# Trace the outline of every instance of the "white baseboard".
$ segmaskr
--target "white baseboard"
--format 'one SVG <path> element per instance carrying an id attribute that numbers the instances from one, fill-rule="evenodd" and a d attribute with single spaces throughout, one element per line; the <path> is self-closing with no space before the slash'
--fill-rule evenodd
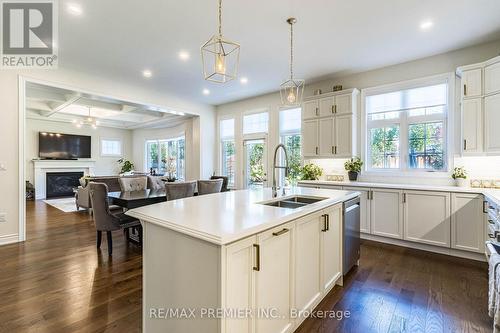
<path id="1" fill-rule="evenodd" d="M 361 233 L 361 239 L 364 239 L 404 247 L 427 251 L 452 256 L 469 259 L 486 262 L 486 257 L 484 253 L 479 253 L 464 251 L 448 248 L 444 248 L 436 246 L 424 244 L 416 243 L 408 241 L 383 237 L 369 234 Z"/>
<path id="2" fill-rule="evenodd" d="M 0 245 L 4 245 L 14 243 L 19 242 L 19 235 L 17 234 L 12 234 L 10 235 L 6 235 L 0 236 Z"/>

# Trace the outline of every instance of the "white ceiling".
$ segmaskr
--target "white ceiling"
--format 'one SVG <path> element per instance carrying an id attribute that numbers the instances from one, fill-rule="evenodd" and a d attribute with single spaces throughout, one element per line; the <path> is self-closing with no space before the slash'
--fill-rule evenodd
<path id="1" fill-rule="evenodd" d="M 60 40 L 60 65 L 143 85 L 148 88 L 166 91 L 203 103 L 218 104 L 277 90 L 280 83 L 288 77 L 289 28 L 285 21 L 288 16 L 295 16 L 298 20 L 295 29 L 295 60 L 296 76 L 310 81 L 328 75 L 361 71 L 412 60 L 500 38 L 500 0 L 257 0 L 223 0 L 223 32 L 227 38 L 241 43 L 241 55 L 240 76 L 248 76 L 249 84 L 243 85 L 238 81 L 222 85 L 203 81 L 199 47 L 216 31 L 216 0 L 143 0 L 74 0 L 60 2 L 59 36 Z M 81 6 L 83 14 L 76 16 L 68 14 L 67 5 L 71 3 Z M 420 22 L 431 19 L 435 25 L 427 31 L 420 31 Z M 179 50 L 189 51 L 191 58 L 186 63 L 178 59 Z M 153 72 L 153 78 L 143 79 L 141 71 L 147 68 Z M 202 89 L 210 89 L 209 97 L 202 94 Z"/>
<path id="2" fill-rule="evenodd" d="M 193 116 L 172 110 L 165 110 L 155 107 L 88 94 L 49 86 L 32 83 L 27 84 L 26 99 L 27 119 L 34 119 L 70 123 L 77 121 L 84 121 L 89 115 L 89 108 L 91 117 L 99 121 L 99 126 L 126 129 L 153 128 L 164 128 L 178 125 Z"/>

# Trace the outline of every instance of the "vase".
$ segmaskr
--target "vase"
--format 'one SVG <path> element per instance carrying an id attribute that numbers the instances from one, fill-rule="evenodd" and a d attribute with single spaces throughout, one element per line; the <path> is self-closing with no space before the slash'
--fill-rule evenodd
<path id="1" fill-rule="evenodd" d="M 358 177 L 358 172 L 352 171 L 348 171 L 348 177 L 350 181 L 356 181 Z"/>
<path id="2" fill-rule="evenodd" d="M 461 187 L 468 187 L 470 184 L 468 180 L 463 178 L 459 178 L 455 179 L 456 186 Z"/>

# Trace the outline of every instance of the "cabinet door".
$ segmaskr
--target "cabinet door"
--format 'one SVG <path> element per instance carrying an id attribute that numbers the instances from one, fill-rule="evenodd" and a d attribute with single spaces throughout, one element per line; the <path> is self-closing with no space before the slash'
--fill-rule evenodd
<path id="1" fill-rule="evenodd" d="M 321 213 L 305 217 L 296 221 L 295 250 L 294 254 L 295 260 L 294 303 L 294 308 L 298 311 L 312 310 L 318 304 L 320 300 L 322 290 L 321 286 L 320 267 L 320 226 L 322 223 Z M 299 322 L 305 318 L 298 318 Z"/>
<path id="2" fill-rule="evenodd" d="M 485 94 L 489 94 L 493 93 L 500 92 L 500 62 L 493 64 L 485 67 L 484 73 L 485 77 Z"/>
<path id="3" fill-rule="evenodd" d="M 303 156 L 307 156 L 309 157 L 313 156 L 317 156 L 319 151 L 318 140 L 319 136 L 318 125 L 318 120 L 307 120 L 302 122 L 302 144 Z"/>
<path id="4" fill-rule="evenodd" d="M 279 313 L 277 318 L 262 316 L 255 317 L 255 332 L 259 333 L 290 332 L 292 329 L 293 323 L 290 317 L 290 313 L 292 301 L 291 288 L 292 266 L 292 243 L 294 228 L 291 222 L 258 235 L 259 255 L 260 259 L 259 270 L 255 272 L 255 309 L 274 309 Z"/>
<path id="5" fill-rule="evenodd" d="M 480 97 L 482 94 L 482 69 L 478 68 L 479 69 L 468 70 L 463 72 L 462 77 L 462 93 L 463 97 Z"/>
<path id="6" fill-rule="evenodd" d="M 343 95 L 339 95 L 335 96 L 336 114 L 345 114 L 352 113 L 352 95 L 350 94 L 347 94 Z"/>
<path id="7" fill-rule="evenodd" d="M 452 193 L 451 196 L 452 213 L 451 218 L 451 247 L 457 249 L 482 253 L 484 252 L 484 238 L 485 234 L 484 229 L 483 199 L 482 195 L 477 194 L 457 193 Z"/>
<path id="8" fill-rule="evenodd" d="M 353 152 L 352 127 L 352 115 L 346 115 L 344 116 L 339 116 L 335 117 L 334 135 L 335 157 L 339 157 L 350 158 L 354 155 Z"/>
<path id="9" fill-rule="evenodd" d="M 450 247 L 450 193 L 444 192 L 410 191 L 405 191 L 404 196 L 404 239 L 412 241 L 445 247 Z"/>
<path id="10" fill-rule="evenodd" d="M 370 203 L 370 213 L 372 234 L 381 236 L 401 239 L 403 236 L 403 215 L 402 194 L 402 190 L 378 189 L 373 189 L 372 192 L 373 197 Z"/>
<path id="11" fill-rule="evenodd" d="M 342 274 L 342 203 L 324 211 L 324 214 L 321 229 L 321 244 L 322 272 L 322 284 L 323 290 L 326 294 L 332 289 Z"/>
<path id="12" fill-rule="evenodd" d="M 333 97 L 328 97 L 320 99 L 319 102 L 319 115 L 320 117 L 327 116 L 332 116 L 334 113 L 334 97 L 332 96 Z"/>
<path id="13" fill-rule="evenodd" d="M 302 118 L 304 119 L 308 119 L 315 118 L 319 115 L 319 105 L 317 100 L 312 100 L 314 101 L 310 101 L 304 102 L 303 107 L 303 114 Z"/>
<path id="14" fill-rule="evenodd" d="M 253 303 L 254 278 L 255 254 L 255 249 L 254 245 L 257 242 L 256 237 L 252 237 L 241 241 L 227 247 L 226 252 L 226 265 L 225 274 L 223 278 L 225 286 L 225 291 L 224 296 L 223 307 L 227 309 L 253 309 Z M 251 318 L 240 319 L 227 317 L 222 323 L 227 333 L 232 332 L 253 332 L 252 323 Z"/>
<path id="15" fill-rule="evenodd" d="M 324 118 L 319 120 L 319 152 L 321 156 L 334 156 L 334 117 Z"/>
<path id="16" fill-rule="evenodd" d="M 462 101 L 462 135 L 463 139 L 462 146 L 462 151 L 465 153 L 476 153 L 482 151 L 482 98 L 476 98 L 474 99 L 466 99 Z"/>
<path id="17" fill-rule="evenodd" d="M 485 133 L 485 152 L 500 152 L 500 132 L 498 129 L 498 124 L 500 124 L 500 94 L 492 95 L 484 98 L 484 103 L 485 125 L 486 128 Z"/>
<path id="18" fill-rule="evenodd" d="M 344 187 L 344 190 L 351 191 L 356 191 L 361 193 L 360 198 L 360 231 L 363 233 L 371 233 L 370 222 L 370 205 L 369 194 L 370 190 L 369 188 L 351 187 Z"/>

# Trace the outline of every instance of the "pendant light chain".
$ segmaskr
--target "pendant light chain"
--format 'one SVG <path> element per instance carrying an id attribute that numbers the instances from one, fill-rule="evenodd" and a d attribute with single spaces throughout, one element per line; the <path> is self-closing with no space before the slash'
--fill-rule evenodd
<path id="1" fill-rule="evenodd" d="M 218 15 L 218 21 L 219 25 L 218 27 L 219 37 L 222 37 L 222 0 L 219 0 Z"/>
<path id="2" fill-rule="evenodd" d="M 291 22 L 290 25 L 290 76 L 293 81 L 293 79 L 293 42 L 293 22 Z"/>

